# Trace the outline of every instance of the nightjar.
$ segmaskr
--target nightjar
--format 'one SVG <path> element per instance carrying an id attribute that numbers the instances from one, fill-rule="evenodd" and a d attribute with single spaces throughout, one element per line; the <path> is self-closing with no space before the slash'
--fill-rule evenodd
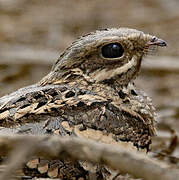
<path id="1" fill-rule="evenodd" d="M 0 132 L 3 133 L 11 132 L 21 134 L 58 134 L 62 136 L 76 136 L 88 138 L 107 143 L 111 143 L 130 142 L 138 148 L 144 148 L 148 150 L 151 143 L 151 139 L 155 132 L 155 110 L 148 96 L 134 85 L 134 81 L 140 70 L 142 60 L 152 46 L 166 46 L 166 42 L 156 37 L 134 29 L 124 28 L 100 30 L 96 31 L 83 36 L 78 39 L 62 53 L 53 66 L 51 72 L 36 84 L 24 88 L 0 98 L 0 126 L 3 127 Z M 70 159 L 61 161 L 49 161 L 40 159 L 36 159 L 27 163 L 24 169 L 24 173 L 32 176 L 43 177 L 59 177 L 63 179 L 72 179 L 82 177 L 87 178 L 90 170 L 81 162 L 71 162 Z M 96 172 L 100 173 L 100 168 L 96 168 Z"/>

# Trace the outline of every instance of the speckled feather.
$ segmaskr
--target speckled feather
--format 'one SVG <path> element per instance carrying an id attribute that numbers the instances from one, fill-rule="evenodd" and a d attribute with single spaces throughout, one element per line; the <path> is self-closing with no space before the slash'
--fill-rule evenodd
<path id="1" fill-rule="evenodd" d="M 154 45 L 162 46 L 163 41 L 155 37 L 133 29 L 123 28 L 117 29 L 109 29 L 93 32 L 78 39 L 68 48 L 61 55 L 54 65 L 50 73 L 37 84 L 23 88 L 9 95 L 0 98 L 0 125 L 2 126 L 0 133 L 7 133 L 11 132 L 15 133 L 40 134 L 59 134 L 63 136 L 70 135 L 80 136 L 88 138 L 91 138 L 90 133 L 101 138 L 95 139 L 102 142 L 103 136 L 110 136 L 115 142 L 131 142 L 138 148 L 145 148 L 148 150 L 151 143 L 151 139 L 155 132 L 155 110 L 149 97 L 143 92 L 135 87 L 133 81 L 139 73 L 142 59 L 146 53 L 148 48 Z M 42 160 L 31 160 L 24 169 L 26 174 L 34 174 L 39 177 L 38 173 L 52 177 L 60 177 L 63 179 L 70 179 L 76 177 L 86 177 L 88 173 L 80 163 L 76 162 L 75 164 L 69 161 L 58 161 L 55 163 Z M 103 57 L 101 53 L 101 48 L 108 43 L 117 43 L 121 44 L 124 49 L 124 53 L 122 57 L 112 59 Z M 69 173 L 69 166 L 73 173 Z M 33 169 L 35 173 L 29 170 Z"/>

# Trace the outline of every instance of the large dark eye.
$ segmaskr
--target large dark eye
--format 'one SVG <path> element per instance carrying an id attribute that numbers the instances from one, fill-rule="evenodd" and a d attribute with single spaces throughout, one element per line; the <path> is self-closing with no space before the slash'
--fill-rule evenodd
<path id="1" fill-rule="evenodd" d="M 124 50 L 121 44 L 119 43 L 110 43 L 112 44 L 108 44 L 102 47 L 102 56 L 105 58 L 117 58 L 122 56 L 124 52 Z"/>

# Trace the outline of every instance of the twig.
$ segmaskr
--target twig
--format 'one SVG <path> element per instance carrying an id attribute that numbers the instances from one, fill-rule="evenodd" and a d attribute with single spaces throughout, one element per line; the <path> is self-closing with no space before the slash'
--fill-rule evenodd
<path id="1" fill-rule="evenodd" d="M 35 145 L 33 140 L 29 139 L 27 142 L 28 142 L 28 146 L 27 147 L 26 141 L 26 139 L 25 138 L 23 142 L 23 140 L 18 142 L 20 144 L 16 144 L 16 146 L 10 154 L 10 156 L 6 163 L 6 167 L 5 171 L 1 174 L 0 179 L 1 180 L 5 180 L 3 179 L 10 180 L 13 176 L 15 171 L 21 168 L 22 164 L 24 164 L 27 160 L 30 155 L 31 157 L 33 153 L 34 155 L 35 149 Z"/>
<path id="2" fill-rule="evenodd" d="M 33 145 L 34 153 L 31 153 L 39 157 L 52 158 L 58 159 L 65 158 L 70 156 L 72 159 L 85 160 L 96 163 L 104 164 L 114 169 L 120 169 L 120 173 L 127 173 L 131 174 L 135 177 L 143 178 L 146 180 L 151 180 L 155 179 L 160 180 L 176 180 L 179 176 L 179 172 L 174 169 L 168 169 L 168 167 L 163 164 L 159 163 L 159 161 L 149 159 L 148 157 L 142 154 L 136 152 L 136 153 L 128 151 L 127 150 L 117 146 L 104 144 L 95 142 L 89 140 L 87 141 L 83 139 L 75 138 L 67 138 L 56 136 L 22 136 L 15 135 L 11 136 L 0 136 L 0 155 L 7 155 L 7 153 L 13 149 L 22 142 L 26 142 L 27 146 L 30 141 Z"/>

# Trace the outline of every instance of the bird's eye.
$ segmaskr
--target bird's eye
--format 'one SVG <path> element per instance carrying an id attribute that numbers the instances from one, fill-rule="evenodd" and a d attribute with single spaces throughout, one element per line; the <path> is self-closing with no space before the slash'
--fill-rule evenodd
<path id="1" fill-rule="evenodd" d="M 121 44 L 119 43 L 111 43 L 109 44 L 108 44 L 102 47 L 102 56 L 105 58 L 118 58 L 122 56 L 124 52 L 124 50 Z"/>

